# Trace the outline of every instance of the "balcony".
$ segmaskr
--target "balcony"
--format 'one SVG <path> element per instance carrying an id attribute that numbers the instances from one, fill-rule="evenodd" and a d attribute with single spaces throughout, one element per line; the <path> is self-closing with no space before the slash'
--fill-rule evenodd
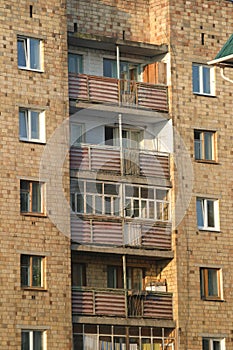
<path id="1" fill-rule="evenodd" d="M 138 248 L 150 248 L 169 251 L 171 250 L 171 222 L 164 222 L 150 223 L 137 220 L 129 221 L 131 220 L 124 221 L 122 220 L 108 221 L 92 219 L 87 219 L 83 220 L 75 214 L 71 214 L 71 237 L 73 241 L 80 244 L 89 245 L 128 246 Z"/>
<path id="2" fill-rule="evenodd" d="M 120 147 L 85 144 L 81 144 L 80 147 L 71 147 L 70 154 L 70 166 L 71 170 L 86 171 L 90 171 L 111 172 L 119 175 L 122 171 L 124 175 L 132 175 L 157 178 L 162 178 L 168 180 L 170 179 L 170 175 L 169 154 L 160 152 L 145 150 L 123 150 L 123 160 L 121 157 Z"/>
<path id="3" fill-rule="evenodd" d="M 172 293 L 160 292 L 143 291 L 136 293 L 130 291 L 128 292 L 124 290 L 114 289 L 93 289 L 86 287 L 78 288 L 80 287 L 73 287 L 72 292 L 72 311 L 73 315 L 98 316 L 132 317 L 150 318 L 171 320 L 173 319 L 172 310 Z"/>
<path id="4" fill-rule="evenodd" d="M 162 112 L 168 112 L 168 96 L 167 87 L 162 85 L 157 85 L 141 82 L 121 80 L 119 79 L 96 76 L 92 76 L 84 74 L 69 73 L 69 97 L 72 99 L 83 101 L 103 103 L 108 103 L 116 105 L 147 108 Z"/>

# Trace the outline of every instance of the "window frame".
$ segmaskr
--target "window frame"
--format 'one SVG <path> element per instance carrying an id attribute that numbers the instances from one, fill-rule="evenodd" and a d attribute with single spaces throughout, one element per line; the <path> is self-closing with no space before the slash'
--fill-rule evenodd
<path id="1" fill-rule="evenodd" d="M 205 130 L 201 130 L 195 129 L 194 132 L 194 156 L 196 161 L 211 162 L 216 162 L 216 132 L 214 131 Z M 210 135 L 211 139 L 211 157 L 210 159 L 206 156 L 208 151 L 208 142 L 206 139 L 206 135 Z M 196 136 L 196 134 L 199 134 L 199 140 Z"/>
<path id="2" fill-rule="evenodd" d="M 37 181 L 28 180 L 24 179 L 20 179 L 20 213 L 23 215 L 34 215 L 45 216 L 45 183 Z M 40 201 L 39 199 L 40 206 L 40 210 L 33 210 L 33 185 L 35 185 L 35 184 L 39 185 L 39 189 Z M 28 206 L 28 210 L 23 210 L 22 207 L 22 203 L 24 199 L 24 202 L 26 197 L 27 202 L 26 206 Z M 24 182 L 29 184 L 29 188 L 27 189 L 22 188 L 23 181 Z M 25 198 L 23 199 L 22 200 L 23 195 Z"/>
<path id="3" fill-rule="evenodd" d="M 17 38 L 17 46 L 18 64 L 18 68 L 20 69 L 33 71 L 38 72 L 42 72 L 42 39 L 38 38 L 31 37 L 20 35 L 18 35 Z M 38 68 L 31 67 L 31 41 L 33 40 L 38 41 L 38 58 L 37 56 L 38 62 Z M 19 50 L 20 50 L 19 46 L 19 42 L 22 42 L 23 44 L 24 56 L 25 64 L 21 65 L 19 62 L 20 59 L 19 54 Z"/>
<path id="4" fill-rule="evenodd" d="M 220 350 L 225 350 L 225 340 L 224 338 L 212 337 L 214 338 L 207 337 L 203 337 L 202 340 L 202 350 L 214 350 L 214 342 L 218 342 L 220 345 Z M 204 341 L 208 342 L 207 347 L 208 345 L 208 348 L 204 347 Z"/>
<path id="5" fill-rule="evenodd" d="M 72 122 L 74 121 L 70 122 L 70 146 L 80 146 L 80 144 L 85 143 L 85 125 L 84 123 Z M 80 128 L 80 136 L 76 137 L 74 135 L 74 128 L 76 127 Z"/>
<path id="6" fill-rule="evenodd" d="M 205 64 L 197 63 L 192 63 L 192 90 L 193 94 L 208 96 L 215 96 L 215 71 L 214 67 L 211 67 Z M 204 78 L 204 69 L 208 69 L 209 73 L 209 82 L 208 86 L 209 88 L 209 92 L 203 91 L 205 90 L 204 83 L 205 85 Z M 194 67 L 198 67 L 197 77 L 194 77 Z M 199 86 L 196 90 L 195 88 L 195 84 Z"/>
<path id="7" fill-rule="evenodd" d="M 71 74 L 83 74 L 83 55 L 77 53 L 71 52 L 69 52 L 68 55 L 68 73 Z M 74 72 L 71 68 L 71 64 L 70 62 L 71 58 L 75 58 L 76 59 L 75 63 L 75 67 Z"/>
<path id="8" fill-rule="evenodd" d="M 122 266 L 112 265 L 108 265 L 107 268 L 107 288 L 116 289 L 122 289 L 124 288 L 123 275 L 123 268 Z M 114 275 L 113 278 L 113 285 L 110 285 L 111 276 L 109 276 L 113 274 Z"/>
<path id="9" fill-rule="evenodd" d="M 21 284 L 21 288 L 24 289 L 45 289 L 45 262 L 46 264 L 45 256 L 35 255 L 25 254 L 21 254 L 20 259 L 20 266 Z M 33 282 L 34 271 L 34 267 L 38 267 L 35 265 L 33 260 L 37 258 L 41 259 L 40 260 L 40 285 L 34 285 Z M 22 281 L 25 268 L 28 269 L 27 274 L 28 280 L 30 281 L 26 284 L 23 284 Z M 29 264 L 26 265 L 26 264 L 22 262 L 23 257 L 25 257 L 29 258 Z"/>
<path id="10" fill-rule="evenodd" d="M 28 349 L 28 347 L 24 348 L 23 343 L 23 334 L 25 333 L 29 335 L 28 340 L 29 350 L 45 350 L 47 349 L 46 345 L 47 341 L 47 335 L 45 330 L 35 329 L 22 329 L 21 332 L 21 350 Z M 34 346 L 35 345 L 34 343 L 35 333 L 40 333 L 41 335 L 41 342 L 42 348 L 37 346 L 38 345 Z"/>
<path id="11" fill-rule="evenodd" d="M 219 207 L 219 200 L 217 199 L 209 198 L 197 197 L 196 200 L 196 209 L 197 225 L 199 230 L 214 231 L 220 231 Z M 212 210 L 213 208 L 213 217 L 214 225 L 212 226 L 209 225 L 209 221 L 211 220 L 209 212 L 209 207 L 208 203 L 213 203 Z M 201 216 L 201 218 L 199 214 L 203 215 Z M 199 203 L 201 204 L 199 206 L 198 202 Z"/>
<path id="12" fill-rule="evenodd" d="M 38 110 L 20 107 L 19 110 L 19 137 L 20 141 L 23 141 L 37 143 L 44 143 L 46 142 L 45 123 L 45 111 Z M 33 113 L 37 113 L 38 115 L 38 131 L 39 137 L 37 138 L 33 138 L 32 135 L 32 119 Z M 22 113 L 24 113 L 25 120 L 25 124 L 27 136 L 26 137 L 21 135 L 21 122 L 22 124 L 21 117 Z"/>
<path id="13" fill-rule="evenodd" d="M 222 269 L 220 268 L 206 267 L 201 267 L 200 270 L 200 288 L 201 298 L 202 300 L 211 301 L 219 301 L 223 300 L 222 278 Z M 216 295 L 212 295 L 209 287 L 210 278 L 211 278 L 210 272 L 216 272 L 216 280 L 210 282 L 216 284 L 217 288 L 217 293 Z"/>
<path id="14" fill-rule="evenodd" d="M 86 269 L 86 264 L 82 263 L 74 262 L 72 262 L 72 287 L 80 287 L 87 286 Z M 78 276 L 74 277 L 77 272 L 80 275 Z M 76 266 L 78 271 L 75 271 L 75 268 Z M 74 283 L 75 279 L 77 282 L 78 283 Z"/>

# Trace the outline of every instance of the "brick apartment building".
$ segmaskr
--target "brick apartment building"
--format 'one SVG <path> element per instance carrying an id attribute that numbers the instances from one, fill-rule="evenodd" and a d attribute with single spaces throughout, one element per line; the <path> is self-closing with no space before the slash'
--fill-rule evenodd
<path id="1" fill-rule="evenodd" d="M 226 0 L 171 1 L 167 0 L 112 1 L 56 0 L 19 1 L 3 0 L 0 6 L 1 128 L 0 209 L 1 213 L 0 282 L 0 350 L 31 350 L 230 350 L 233 342 L 232 236 L 230 231 L 232 220 L 232 89 L 233 71 L 222 56 L 232 54 L 233 2 Z M 218 53 L 230 36 L 225 52 Z"/>

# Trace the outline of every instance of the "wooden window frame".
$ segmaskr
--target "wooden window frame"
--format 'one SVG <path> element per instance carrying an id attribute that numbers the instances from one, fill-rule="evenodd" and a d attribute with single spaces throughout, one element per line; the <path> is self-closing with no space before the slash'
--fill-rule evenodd
<path id="1" fill-rule="evenodd" d="M 20 199 L 20 210 L 21 214 L 26 215 L 37 215 L 44 216 L 45 214 L 45 205 L 44 201 L 45 193 L 45 184 L 38 181 L 34 181 L 21 179 L 20 182 L 20 195 L 24 194 L 28 195 L 29 205 L 29 206 L 28 210 L 22 210 L 22 199 Z M 33 211 L 33 184 L 38 184 L 40 188 L 40 212 L 39 210 L 35 211 Z M 29 185 L 29 189 L 25 189 L 21 188 L 22 182 L 28 183 Z"/>
<path id="2" fill-rule="evenodd" d="M 216 162 L 217 157 L 216 150 L 216 131 L 200 130 L 195 129 L 194 132 L 194 156 L 196 161 L 211 162 Z M 211 136 L 211 144 L 212 152 L 211 159 L 207 159 L 206 154 L 206 143 L 205 136 L 206 134 L 210 134 Z M 197 133 L 200 135 L 199 139 L 195 138 L 195 133 Z M 199 147 L 200 151 L 200 158 L 198 155 L 197 147 Z"/>
<path id="3" fill-rule="evenodd" d="M 203 300 L 212 301 L 210 300 L 217 301 L 222 300 L 222 278 L 221 273 L 222 273 L 220 268 L 200 268 L 200 277 L 201 293 L 201 297 Z M 209 271 L 212 270 L 213 270 L 217 272 L 217 281 L 217 295 L 210 295 L 209 287 L 208 285 Z"/>
<path id="4" fill-rule="evenodd" d="M 45 289 L 45 256 L 33 255 L 22 254 L 21 257 L 20 265 L 21 271 L 21 288 L 26 289 Z M 41 260 L 40 279 L 41 282 L 40 285 L 33 285 L 33 258 L 36 258 L 34 257 L 42 259 Z M 23 269 L 22 257 L 24 257 L 24 256 L 29 258 L 29 282 L 27 285 L 23 285 L 22 282 L 22 267 Z"/>

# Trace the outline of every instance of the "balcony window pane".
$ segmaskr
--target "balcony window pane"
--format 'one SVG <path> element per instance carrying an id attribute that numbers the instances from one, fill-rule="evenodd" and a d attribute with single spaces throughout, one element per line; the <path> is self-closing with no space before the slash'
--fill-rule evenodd
<path id="1" fill-rule="evenodd" d="M 76 350 L 83 350 L 83 336 L 81 335 L 74 335 L 73 340 L 73 349 Z"/>
<path id="2" fill-rule="evenodd" d="M 82 194 L 77 194 L 76 201 L 77 199 L 77 212 L 80 213 L 84 213 L 84 199 Z"/>
<path id="3" fill-rule="evenodd" d="M 95 213 L 98 214 L 102 214 L 103 209 L 102 206 L 102 197 L 98 196 L 96 196 L 95 199 Z"/>
<path id="4" fill-rule="evenodd" d="M 111 215 L 111 197 L 106 197 L 104 198 L 105 204 L 105 214 Z"/>
<path id="5" fill-rule="evenodd" d="M 118 215 L 120 215 L 120 209 L 119 202 L 120 204 L 119 198 L 115 198 L 113 203 L 114 207 L 114 215 L 120 216 Z"/>
<path id="6" fill-rule="evenodd" d="M 91 214 L 93 210 L 93 206 L 92 201 L 93 196 L 89 195 L 87 195 L 86 198 L 86 212 L 87 214 Z"/>
<path id="7" fill-rule="evenodd" d="M 139 200 L 134 200 L 133 203 L 133 209 L 134 207 L 133 213 L 134 217 L 139 217 Z"/>

